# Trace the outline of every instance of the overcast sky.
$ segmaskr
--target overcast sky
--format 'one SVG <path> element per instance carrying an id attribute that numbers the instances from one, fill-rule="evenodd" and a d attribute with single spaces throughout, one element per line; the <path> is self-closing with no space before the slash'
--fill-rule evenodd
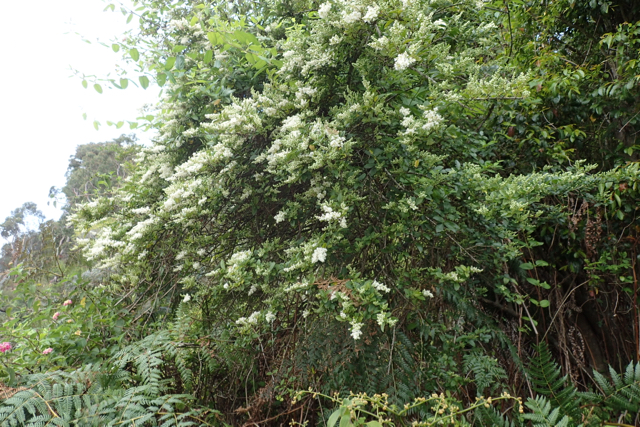
<path id="1" fill-rule="evenodd" d="M 111 140 L 123 133 L 131 133 L 127 125 L 120 129 L 106 126 L 106 121 L 135 120 L 141 107 L 146 103 L 155 103 L 159 89 L 142 90 L 131 85 L 125 90 L 106 90 L 100 95 L 91 86 L 84 90 L 79 79 L 72 77 L 70 66 L 88 75 L 104 76 L 114 71 L 120 57 L 110 49 L 96 43 L 88 44 L 72 33 L 79 33 L 90 39 L 107 42 L 126 31 L 126 20 L 121 13 L 102 12 L 107 3 L 100 0 L 34 0 L 23 2 L 0 0 L 0 33 L 2 60 L 0 67 L 0 195 L 0 223 L 14 209 L 29 201 L 35 201 L 48 218 L 59 218 L 60 212 L 47 204 L 50 186 L 63 186 L 69 158 L 79 144 Z M 103 124 L 99 131 L 94 130 L 93 119 Z M 138 132 L 138 137 L 148 141 L 151 136 Z M 83 120 L 83 113 L 87 113 L 87 120 Z"/>

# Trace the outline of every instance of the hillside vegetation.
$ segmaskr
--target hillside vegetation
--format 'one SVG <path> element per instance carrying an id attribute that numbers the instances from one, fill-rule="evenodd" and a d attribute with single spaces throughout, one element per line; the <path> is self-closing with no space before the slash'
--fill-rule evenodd
<path id="1" fill-rule="evenodd" d="M 638 285 L 640 89 L 640 5 L 633 1 L 445 0 L 272 0 L 246 1 L 134 0 L 134 11 L 109 3 L 106 10 L 120 12 L 140 25 L 110 46 L 128 65 L 118 78 L 82 82 L 95 88 L 160 85 L 163 96 L 156 115 L 146 118 L 159 135 L 148 148 L 123 140 L 81 148 L 69 165 L 66 220 L 57 224 L 61 251 L 33 243 L 26 258 L 18 242 L 29 233 L 43 241 L 49 227 L 27 233 L 19 221 L 36 207 L 27 204 L 1 225 L 15 246 L 5 247 L 0 358 L 0 422 L 4 425 L 233 426 L 328 425 L 377 427 L 394 425 L 555 426 L 640 425 L 640 319 Z"/>

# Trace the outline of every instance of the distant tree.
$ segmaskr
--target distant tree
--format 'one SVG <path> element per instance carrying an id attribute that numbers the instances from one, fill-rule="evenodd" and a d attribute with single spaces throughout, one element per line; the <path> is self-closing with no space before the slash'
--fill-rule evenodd
<path id="1" fill-rule="evenodd" d="M 28 222 L 30 217 L 34 220 L 41 221 L 45 218 L 41 211 L 38 209 L 36 204 L 32 202 L 26 202 L 20 207 L 15 209 L 11 213 L 0 226 L 0 235 L 5 239 L 14 239 L 25 231 L 28 227 Z"/>
<path id="2" fill-rule="evenodd" d="M 47 221 L 35 203 L 29 202 L 14 210 L 0 226 L 0 234 L 7 242 L 0 250 L 0 275 L 17 264 L 23 264 L 30 277 L 38 280 L 47 281 L 63 276 L 79 266 L 86 267 L 81 255 L 73 250 L 73 228 L 67 224 L 67 215 L 77 203 L 90 201 L 98 195 L 106 196 L 111 191 L 118 186 L 118 182 L 127 175 L 127 171 L 138 148 L 136 135 L 123 135 L 111 141 L 79 145 L 70 159 L 66 175 L 66 184 L 61 188 L 52 187 L 49 194 L 53 198 L 62 193 L 67 199 L 61 219 Z M 6 281 L 6 277 L 0 276 L 0 282 Z"/>
<path id="3" fill-rule="evenodd" d="M 106 195 L 114 186 L 116 181 L 125 177 L 128 169 L 127 164 L 130 164 L 138 149 L 137 140 L 135 134 L 123 135 L 111 141 L 104 142 L 83 144 L 78 146 L 74 155 L 70 157 L 69 164 L 66 174 L 67 182 L 61 190 L 67 199 L 67 209 L 71 208 L 77 203 L 91 201 L 96 195 Z"/>

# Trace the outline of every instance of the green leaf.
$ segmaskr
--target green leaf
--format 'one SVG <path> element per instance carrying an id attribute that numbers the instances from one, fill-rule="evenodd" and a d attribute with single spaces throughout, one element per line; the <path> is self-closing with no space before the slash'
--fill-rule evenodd
<path id="1" fill-rule="evenodd" d="M 339 419 L 343 412 L 343 408 L 342 407 L 337 410 L 333 412 L 329 418 L 327 425 L 327 427 L 334 427 L 338 419 Z"/>
<path id="2" fill-rule="evenodd" d="M 126 89 L 128 86 L 128 82 L 129 80 L 125 78 L 121 78 L 120 81 L 120 85 L 121 89 Z"/>
<path id="3" fill-rule="evenodd" d="M 118 52 L 120 49 L 120 45 L 114 43 L 113 45 L 112 43 L 112 49 L 114 52 Z"/>
<path id="4" fill-rule="evenodd" d="M 140 76 L 139 79 L 139 81 L 142 87 L 145 89 L 149 86 L 149 81 L 148 77 L 144 76 Z"/>
<path id="5" fill-rule="evenodd" d="M 134 61 L 138 61 L 139 59 L 139 53 L 137 49 L 135 48 L 133 48 L 129 50 L 129 54 Z"/>
<path id="6" fill-rule="evenodd" d="M 94 121 L 93 124 L 94 128 L 97 130 L 99 129 L 100 123 L 98 121 Z"/>
<path id="7" fill-rule="evenodd" d="M 176 58 L 174 57 L 169 57 L 166 62 L 164 68 L 168 71 L 172 69 L 176 61 Z"/>
<path id="8" fill-rule="evenodd" d="M 88 86 L 88 82 L 85 80 L 82 81 L 82 86 L 86 89 Z"/>
<path id="9" fill-rule="evenodd" d="M 351 420 L 350 414 L 348 413 L 344 413 L 346 414 L 343 414 L 340 420 L 340 427 L 348 427 L 352 425 Z"/>
<path id="10" fill-rule="evenodd" d="M 101 94 L 103 93 L 103 89 L 102 89 L 101 85 L 96 83 L 95 85 L 94 83 L 94 88 L 97 92 Z"/>
<path id="11" fill-rule="evenodd" d="M 131 12 L 131 15 L 130 13 L 126 21 L 127 24 L 131 22 L 134 16 Z"/>
<path id="12" fill-rule="evenodd" d="M 213 51 L 209 50 L 205 53 L 204 60 L 205 61 L 203 62 L 208 63 L 212 60 L 213 56 Z"/>
<path id="13" fill-rule="evenodd" d="M 86 120 L 87 118 L 87 114 L 86 112 L 82 114 L 83 120 Z"/>
<path id="14" fill-rule="evenodd" d="M 550 303 L 548 300 L 541 300 L 539 303 L 540 307 L 544 308 L 549 307 Z"/>
<path id="15" fill-rule="evenodd" d="M 238 30 L 234 32 L 232 37 L 236 40 L 248 45 L 253 44 L 258 45 L 260 44 L 258 40 L 253 34 Z"/>
<path id="16" fill-rule="evenodd" d="M 382 424 L 380 422 L 376 421 L 371 421 L 366 423 L 366 426 L 371 427 L 382 427 Z"/>
<path id="17" fill-rule="evenodd" d="M 15 387 L 16 384 L 15 371 L 9 367 L 6 367 L 6 369 L 9 375 L 9 380 L 7 385 L 10 387 Z"/>
<path id="18" fill-rule="evenodd" d="M 172 51 L 175 53 L 180 52 L 186 49 L 187 47 L 188 46 L 181 45 L 177 45 L 173 47 Z"/>
<path id="19" fill-rule="evenodd" d="M 534 268 L 533 264 L 528 262 L 526 263 L 524 263 L 520 264 L 520 268 L 524 270 L 530 270 Z"/>
<path id="20" fill-rule="evenodd" d="M 208 32 L 207 34 L 207 38 L 208 38 L 212 46 L 215 46 L 223 43 L 223 40 L 219 33 L 212 32 Z"/>
<path id="21" fill-rule="evenodd" d="M 175 68 L 178 70 L 183 70 L 185 67 L 185 63 L 184 56 L 182 55 L 178 55 L 176 58 L 175 64 Z"/>
<path id="22" fill-rule="evenodd" d="M 157 76 L 156 80 L 157 84 L 161 87 L 164 86 L 165 83 L 167 79 L 167 75 L 164 73 L 159 73 Z"/>

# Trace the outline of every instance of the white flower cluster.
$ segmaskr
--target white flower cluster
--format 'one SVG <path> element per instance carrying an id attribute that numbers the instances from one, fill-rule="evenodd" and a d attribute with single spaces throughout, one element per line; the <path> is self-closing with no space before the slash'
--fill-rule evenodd
<path id="1" fill-rule="evenodd" d="M 380 10 L 379 6 L 374 4 L 373 6 L 369 6 L 365 14 L 362 19 L 363 21 L 367 23 L 371 23 L 373 21 L 378 17 Z"/>
<path id="2" fill-rule="evenodd" d="M 408 68 L 416 62 L 416 59 L 410 56 L 408 53 L 405 52 L 400 54 L 396 57 L 394 65 L 394 69 L 400 71 L 406 70 Z"/>
<path id="3" fill-rule="evenodd" d="M 321 221 L 330 223 L 334 222 L 339 223 L 341 228 L 347 228 L 346 220 L 342 212 L 335 211 L 332 207 L 325 203 L 321 205 L 321 207 L 323 214 L 316 217 Z M 343 212 L 347 212 L 347 207 L 342 203 L 341 209 Z"/>
<path id="4" fill-rule="evenodd" d="M 318 13 L 319 17 L 323 19 L 327 19 L 331 10 L 331 3 L 329 2 L 324 2 L 320 7 L 318 11 Z"/>
<path id="5" fill-rule="evenodd" d="M 248 326 L 257 324 L 260 315 L 260 311 L 255 311 L 247 318 L 248 317 L 243 317 L 239 318 L 236 322 L 236 324 L 243 326 Z"/>
<path id="6" fill-rule="evenodd" d="M 274 217 L 274 220 L 278 223 L 282 222 L 285 220 L 287 212 L 283 209 L 284 210 L 280 210 Z"/>
<path id="7" fill-rule="evenodd" d="M 325 262 L 327 254 L 327 249 L 322 247 L 317 247 L 314 251 L 311 258 L 311 262 L 314 263 L 321 262 Z"/>
<path id="8" fill-rule="evenodd" d="M 382 328 L 386 325 L 388 325 L 392 327 L 397 323 L 398 319 L 397 318 L 393 318 L 389 315 L 390 314 L 385 312 L 381 312 L 376 315 L 376 321 L 378 325 Z"/>
<path id="9" fill-rule="evenodd" d="M 265 319 L 268 323 L 272 323 L 276 318 L 276 316 L 272 311 L 268 311 L 266 315 L 265 314 Z"/>
<path id="10" fill-rule="evenodd" d="M 372 283 L 372 287 L 378 291 L 382 293 L 388 293 L 390 292 L 390 288 L 385 285 L 374 280 Z"/>
<path id="11" fill-rule="evenodd" d="M 422 117 L 418 118 L 414 117 L 409 109 L 404 107 L 400 109 L 400 112 L 404 117 L 401 123 L 405 128 L 405 130 L 400 132 L 399 136 L 403 137 L 401 142 L 409 144 L 420 137 L 426 136 L 433 131 L 439 128 L 444 123 L 444 118 L 437 112 L 437 108 L 429 109 L 425 106 L 418 107 L 423 110 Z"/>
<path id="12" fill-rule="evenodd" d="M 364 324 L 360 322 L 352 321 L 351 324 L 351 335 L 354 340 L 359 340 L 362 335 L 362 331 L 361 330 L 364 325 Z"/>

